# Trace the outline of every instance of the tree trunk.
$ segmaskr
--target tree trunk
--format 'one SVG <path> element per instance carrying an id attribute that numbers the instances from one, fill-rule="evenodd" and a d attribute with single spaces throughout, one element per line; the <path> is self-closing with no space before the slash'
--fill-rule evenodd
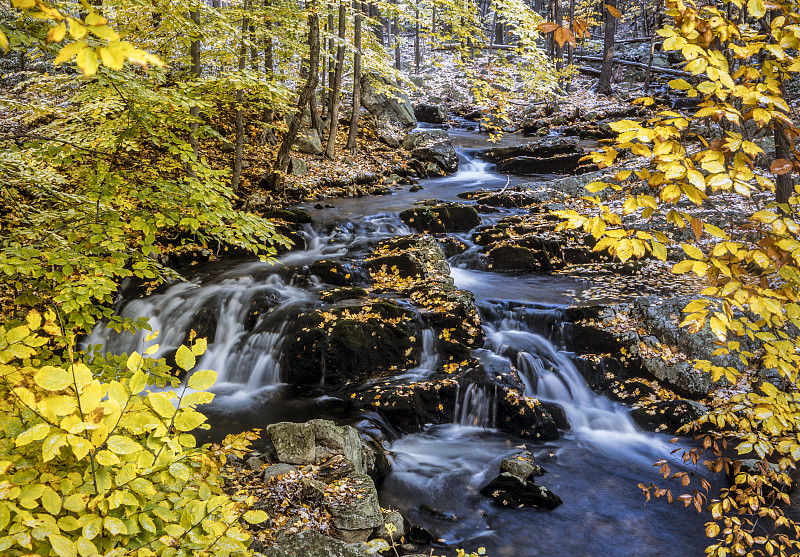
<path id="1" fill-rule="evenodd" d="M 597 86 L 597 94 L 612 95 L 611 77 L 612 79 L 614 44 L 617 20 L 606 7 L 605 12 L 605 23 L 604 46 L 601 74 Z M 617 0 L 608 0 L 607 5 L 616 8 L 617 4 Z"/>
<path id="2" fill-rule="evenodd" d="M 266 21 L 266 36 L 264 44 L 264 72 L 267 74 L 272 74 L 274 70 L 274 65 L 273 44 L 271 35 L 272 25 L 271 19 Z M 274 117 L 274 110 L 272 105 L 268 104 L 264 112 L 264 119 L 265 125 L 261 139 L 261 144 L 267 144 L 274 145 L 277 141 L 272 128 L 272 124 Z M 267 13 L 271 4 L 271 0 L 265 0 L 264 3 Z M 266 101 L 269 103 L 272 101 Z"/>
<path id="3" fill-rule="evenodd" d="M 319 18 L 312 4 L 308 17 L 309 30 L 308 35 L 308 42 L 310 50 L 308 68 L 309 68 L 307 80 L 299 96 L 296 112 L 289 125 L 278 152 L 274 169 L 272 183 L 275 188 L 285 183 L 285 174 L 288 168 L 290 151 L 296 139 L 305 108 L 308 104 L 319 81 L 320 40 L 319 33 Z"/>
<path id="4" fill-rule="evenodd" d="M 563 47 L 554 41 L 556 63 L 556 69 L 559 74 L 559 85 L 563 90 L 564 86 L 564 78 L 562 73 L 564 64 L 563 61 Z M 560 27 L 563 23 L 563 12 L 561 4 L 561 0 L 554 0 L 554 11 L 555 21 Z"/>
<path id="5" fill-rule="evenodd" d="M 571 42 L 568 47 L 568 66 L 572 69 L 574 62 L 574 47 Z M 575 21 L 575 0 L 570 0 L 569 13 L 569 18 L 571 24 Z M 570 92 L 573 78 L 571 74 L 569 80 L 566 84 L 565 92 Z M 574 32 L 574 25 L 573 30 Z"/>
<path id="6" fill-rule="evenodd" d="M 244 132 L 243 119 L 243 89 L 236 89 L 236 112 L 235 127 L 236 131 L 235 146 L 235 155 L 231 187 L 234 193 L 238 191 L 241 179 L 243 159 Z M 245 0 L 243 8 L 244 13 L 243 15 L 241 31 L 241 41 L 238 65 L 239 72 L 246 68 L 247 54 L 246 36 L 249 26 L 249 21 L 247 16 L 247 12 L 249 8 L 249 0 Z"/>
<path id="7" fill-rule="evenodd" d="M 791 172 L 776 176 L 776 189 L 775 194 L 777 203 L 782 204 L 788 203 L 790 197 L 794 196 L 794 185 Z M 776 120 L 774 129 L 775 151 L 775 159 L 784 159 L 792 163 L 793 159 L 789 143 L 784 133 L 781 125 Z"/>
<path id="8" fill-rule="evenodd" d="M 398 24 L 398 17 L 395 15 L 393 19 L 394 41 L 395 62 L 395 66 L 396 70 L 400 71 L 402 70 L 401 53 L 401 43 L 400 28 Z"/>
<path id="9" fill-rule="evenodd" d="M 340 104 L 342 77 L 345 48 L 344 42 L 346 37 L 346 7 L 344 0 L 340 0 L 338 15 L 338 33 L 339 43 L 337 49 L 334 81 L 332 95 L 332 100 L 329 114 L 330 122 L 328 139 L 325 154 L 326 158 L 333 160 L 335 153 L 335 145 L 338 128 L 338 116 Z"/>
<path id="10" fill-rule="evenodd" d="M 420 32 L 420 21 L 419 0 L 416 0 L 415 5 L 415 24 L 414 47 L 415 73 L 418 75 L 420 71 L 421 59 Z"/>
<path id="11" fill-rule="evenodd" d="M 190 136 L 190 144 L 196 158 L 199 154 L 198 147 L 198 138 L 197 136 L 199 124 L 199 106 L 193 105 L 190 109 L 190 117 L 192 118 Z M 199 37 L 193 40 L 190 47 L 192 66 L 192 73 L 195 80 L 199 80 L 201 69 L 200 54 L 201 46 Z M 190 16 L 191 20 L 196 27 L 193 34 L 199 34 L 200 22 L 200 11 L 196 9 L 190 12 Z M 194 176 L 194 170 L 192 167 L 189 172 Z"/>
<path id="12" fill-rule="evenodd" d="M 333 87 L 335 76 L 335 59 L 336 53 L 335 46 L 335 42 L 333 38 L 334 21 L 333 6 L 328 3 L 329 12 L 327 22 L 327 26 L 329 37 L 328 45 L 326 50 L 327 68 L 327 90 L 324 96 L 325 103 L 324 112 L 328 117 L 333 99 Z"/>
<path id="13" fill-rule="evenodd" d="M 354 20 L 354 48 L 353 71 L 353 93 L 352 106 L 353 104 L 347 143 L 347 147 L 354 155 L 356 148 L 356 142 L 361 103 L 361 45 L 362 19 L 360 2 L 356 0 L 354 4 L 355 15 Z"/>

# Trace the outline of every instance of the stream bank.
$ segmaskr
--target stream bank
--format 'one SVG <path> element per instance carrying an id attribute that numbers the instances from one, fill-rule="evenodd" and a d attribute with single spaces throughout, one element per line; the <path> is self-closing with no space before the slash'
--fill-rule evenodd
<path id="1" fill-rule="evenodd" d="M 190 282 L 171 285 L 150 296 L 123 300 L 118 309 L 125 316 L 147 316 L 161 333 L 157 356 L 169 357 L 193 330 L 210 341 L 199 367 L 218 370 L 217 400 L 207 410 L 215 436 L 269 424 L 325 418 L 356 427 L 363 436 L 382 447 L 391 466 L 379 489 L 381 505 L 398 509 L 411 523 L 429 530 L 437 554 L 485 546 L 490 555 L 559 555 L 659 555 L 681 544 L 685 555 L 702 555 L 705 544 L 701 518 L 657 501 L 645 506 L 636 483 L 659 482 L 651 463 L 669 454 L 668 437 L 643 432 L 631 418 L 628 408 L 589 390 L 589 385 L 612 394 L 623 381 L 639 378 L 652 388 L 655 372 L 644 366 L 648 353 L 636 357 L 610 326 L 620 319 L 619 276 L 641 277 L 654 262 L 645 262 L 630 270 L 594 256 L 583 237 L 547 238 L 555 230 L 544 209 L 563 202 L 585 183 L 579 178 L 505 176 L 494 172 L 491 162 L 476 159 L 462 145 L 476 150 L 477 136 L 465 130 L 449 134 L 460 158 L 458 173 L 420 180 L 421 190 L 401 189 L 388 196 L 330 200 L 327 207 L 300 206 L 312 223 L 289 223 L 305 247 L 282 256 L 277 265 L 235 258 L 191 267 Z M 534 479 L 564 501 L 553 510 L 506 508 L 479 492 L 499 474 L 501 461 L 527 450 L 547 473 Z M 117 353 L 146 348 L 149 341 L 129 335 L 118 336 L 100 327 L 89 341 Z M 643 294 L 665 285 L 638 280 L 630 283 L 631 293 Z M 582 279 L 581 270 L 593 265 L 596 272 L 589 281 Z M 675 423 L 664 420 L 646 426 L 674 429 Z M 647 336 L 667 343 L 667 335 L 654 330 Z M 259 454 L 273 451 L 266 439 Z M 496 250 L 516 250 L 507 258 Z"/>

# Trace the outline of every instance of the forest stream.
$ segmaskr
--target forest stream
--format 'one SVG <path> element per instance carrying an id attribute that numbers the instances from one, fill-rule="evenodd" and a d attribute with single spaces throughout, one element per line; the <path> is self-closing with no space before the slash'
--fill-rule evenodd
<path id="1" fill-rule="evenodd" d="M 643 432 L 633 422 L 626 407 L 591 391 L 564 348 L 563 309 L 573 303 L 588 284 L 558 275 L 497 273 L 484 268 L 469 233 L 452 234 L 470 247 L 447 259 L 455 286 L 474 293 L 485 337 L 484 345 L 471 353 L 488 370 L 515 367 L 525 385 L 525 395 L 561 405 L 571 428 L 554 441 L 532 442 L 498 430 L 495 391 L 482 385 L 459 386 L 453 423 L 430 425 L 420 432 L 405 434 L 378 413 L 353 408 L 349 400 L 352 389 L 327 389 L 323 380 L 313 392 L 287 385 L 282 370 L 286 340 L 297 333 L 295 316 L 304 308 L 318 303 L 324 283 L 306 270 L 316 260 L 352 261 L 364 256 L 380 240 L 413 233 L 397 214 L 426 198 L 455 202 L 460 192 L 513 185 L 524 178 L 495 173 L 491 164 L 471 158 L 470 149 L 487 146 L 485 136 L 461 129 L 449 131 L 460 158 L 459 171 L 447 177 L 422 179 L 420 191 L 398 190 L 390 195 L 322 200 L 328 207 L 299 206 L 311 215 L 314 223 L 304 228 L 305 248 L 281 256 L 275 266 L 255 260 L 230 258 L 193 267 L 188 282 L 175 283 L 146 297 L 122 300 L 118 306 L 125 317 L 147 317 L 160 335 L 156 341 L 145 341 L 143 335 L 119 335 L 99 326 L 88 341 L 116 354 L 140 350 L 157 341 L 161 346 L 155 356 L 168 356 L 203 319 L 210 344 L 198 367 L 217 370 L 216 400 L 204 412 L 210 416 L 212 438 L 280 421 L 301 421 L 321 417 L 352 425 L 384 444 L 392 467 L 380 488 L 381 506 L 394 508 L 435 535 L 434 554 L 455 554 L 455 547 L 473 551 L 483 546 L 490 556 L 594 557 L 679 555 L 701 557 L 706 546 L 702 517 L 678 504 L 670 505 L 661 500 L 646 502 L 636 484 L 662 481 L 653 462 L 665 457 L 676 470 L 681 466 L 667 435 Z M 498 507 L 477 491 L 496 475 L 500 461 L 525 446 L 547 472 L 538 481 L 562 498 L 563 504 L 552 510 Z M 436 332 L 424 328 L 415 365 L 396 374 L 393 381 L 412 383 L 432 376 L 441 363 Z M 484 225 L 518 210 L 505 209 L 480 216 Z M 257 310 L 263 299 L 275 301 L 266 311 Z M 521 139 L 512 135 L 503 139 L 511 144 Z M 553 177 L 544 175 L 533 178 L 544 182 Z"/>

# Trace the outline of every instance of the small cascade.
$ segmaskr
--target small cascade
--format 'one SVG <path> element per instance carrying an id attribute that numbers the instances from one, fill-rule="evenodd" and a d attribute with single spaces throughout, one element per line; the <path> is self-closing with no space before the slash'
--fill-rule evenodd
<path id="1" fill-rule="evenodd" d="M 436 371 L 439 363 L 440 358 L 436 348 L 436 337 L 434 329 L 428 328 L 423 331 L 421 336 L 422 344 L 422 351 L 418 359 L 418 365 L 405 373 L 397 376 L 397 379 L 409 381 L 417 381 L 426 379 Z"/>
<path id="2" fill-rule="evenodd" d="M 455 423 L 462 425 L 478 427 L 486 429 L 495 427 L 497 407 L 496 400 L 496 388 L 471 384 L 467 386 L 462 395 L 459 389 L 455 411 Z"/>

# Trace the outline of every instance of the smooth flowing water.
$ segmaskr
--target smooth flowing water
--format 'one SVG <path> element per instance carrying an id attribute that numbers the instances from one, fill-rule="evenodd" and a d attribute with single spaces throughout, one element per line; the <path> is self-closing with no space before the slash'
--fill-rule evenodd
<path id="1" fill-rule="evenodd" d="M 455 424 L 432 426 L 421 433 L 400 436 L 374 416 L 356 412 L 334 393 L 304 393 L 281 383 L 282 346 L 293 332 L 297 315 L 316 299 L 324 286 L 303 267 L 321 258 L 347 261 L 362 255 L 380 239 L 411 232 L 396 215 L 420 199 L 454 200 L 459 192 L 507 185 L 507 177 L 492 172 L 489 165 L 461 153 L 461 170 L 450 177 L 422 180 L 422 192 L 403 190 L 387 196 L 328 201 L 334 206 L 323 210 L 308 209 L 316 224 L 305 231 L 306 248 L 283 256 L 276 266 L 246 259 L 199 266 L 191 282 L 175 284 L 149 297 L 124 301 L 118 312 L 127 317 L 148 317 L 159 338 L 148 342 L 143 335 L 118 335 L 100 325 L 86 342 L 114 353 L 128 353 L 158 341 L 156 356 L 168 357 L 183 343 L 192 328 L 209 339 L 209 347 L 198 366 L 219 372 L 215 403 L 208 410 L 215 436 L 283 420 L 299 421 L 322 416 L 358 424 L 364 430 L 381 429 L 391 455 L 392 471 L 381 489 L 382 506 L 399 508 L 412 522 L 428 528 L 440 541 L 436 554 L 454 554 L 455 546 L 471 550 L 483 545 L 492 556 L 654 556 L 669 553 L 700 557 L 706 544 L 700 517 L 660 501 L 645 503 L 636 484 L 660 481 L 651 464 L 674 449 L 666 437 L 638 431 L 624 407 L 590 391 L 562 347 L 560 308 L 574 301 L 583 284 L 566 278 L 531 274 L 521 276 L 488 272 L 468 253 L 449 260 L 456 286 L 476 293 L 487 343 L 473 353 L 489 370 L 514 365 L 524 379 L 527 395 L 562 405 L 572 428 L 558 441 L 533 445 L 495 430 L 496 392 L 472 384 L 460 389 Z M 565 502 L 553 511 L 497 508 L 477 491 L 497 474 L 501 459 L 524 448 L 530 450 L 548 473 L 536 480 L 558 494 Z M 398 379 L 415 381 L 433 374 L 439 361 L 433 329 L 422 332 L 423 349 L 415 368 L 405 371 Z M 462 132 L 453 134 L 457 143 L 471 147 L 480 146 L 479 135 Z M 483 217 L 484 224 L 509 213 Z M 469 234 L 459 237 L 470 244 Z"/>

